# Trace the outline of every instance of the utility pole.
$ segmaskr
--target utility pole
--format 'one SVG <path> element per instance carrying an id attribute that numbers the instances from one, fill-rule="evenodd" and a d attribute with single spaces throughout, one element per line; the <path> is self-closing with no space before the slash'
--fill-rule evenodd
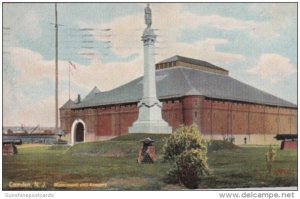
<path id="1" fill-rule="evenodd" d="M 56 134 L 60 133 L 58 131 L 58 32 L 57 15 L 57 3 L 55 3 L 55 132 Z"/>

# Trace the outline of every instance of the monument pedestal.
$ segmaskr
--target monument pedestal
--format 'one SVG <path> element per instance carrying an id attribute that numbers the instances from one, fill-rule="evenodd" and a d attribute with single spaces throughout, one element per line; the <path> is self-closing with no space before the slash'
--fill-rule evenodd
<path id="1" fill-rule="evenodd" d="M 141 133 L 158 134 L 171 134 L 172 132 L 172 128 L 168 126 L 168 125 L 165 121 L 164 123 L 160 121 L 135 121 L 132 127 L 129 127 L 129 133 Z"/>
<path id="2" fill-rule="evenodd" d="M 161 111 L 162 103 L 157 100 L 150 102 L 144 102 L 143 100 L 138 104 L 139 110 L 139 115 L 138 120 L 134 122 L 132 127 L 129 127 L 129 133 L 141 133 L 162 134 L 170 134 L 172 133 L 172 129 L 168 124 L 167 122 L 162 119 Z"/>

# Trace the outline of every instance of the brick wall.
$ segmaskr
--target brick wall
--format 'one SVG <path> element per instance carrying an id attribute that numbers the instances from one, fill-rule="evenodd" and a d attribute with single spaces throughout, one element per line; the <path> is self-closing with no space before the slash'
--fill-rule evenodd
<path id="1" fill-rule="evenodd" d="M 207 134 L 276 134 L 293 134 L 297 133 L 297 110 L 295 109 L 275 107 L 242 103 L 230 102 L 223 101 L 217 100 L 206 99 L 202 98 L 202 103 L 200 112 L 202 113 L 201 124 L 200 126 L 202 133 Z"/>
<path id="2" fill-rule="evenodd" d="M 242 141 L 243 136 L 261 135 L 265 138 L 278 134 L 293 134 L 297 133 L 297 109 L 282 108 L 259 105 L 232 102 L 219 100 L 207 99 L 201 96 L 187 96 L 182 98 L 167 100 L 163 101 L 162 117 L 175 129 L 182 124 L 188 125 L 197 124 L 200 128 L 201 133 L 212 138 L 213 136 L 217 135 L 222 137 L 230 135 L 239 135 Z M 68 111 L 69 110 L 60 110 L 61 128 L 65 133 L 70 134 L 73 121 L 76 119 L 82 119 L 86 125 L 86 132 L 90 135 L 86 138 L 93 139 L 103 136 L 119 136 L 128 133 L 128 129 L 138 117 L 138 109 L 136 104 L 123 104 L 121 105 L 114 105 L 110 106 Z"/>

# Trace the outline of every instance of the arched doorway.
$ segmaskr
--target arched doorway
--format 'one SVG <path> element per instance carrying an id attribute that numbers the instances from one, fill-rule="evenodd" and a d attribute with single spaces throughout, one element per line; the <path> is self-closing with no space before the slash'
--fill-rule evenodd
<path id="1" fill-rule="evenodd" d="M 86 126 L 83 120 L 79 119 L 77 119 L 73 122 L 71 130 L 71 143 L 72 145 L 76 143 L 84 142 L 85 141 L 86 127 Z"/>
<path id="2" fill-rule="evenodd" d="M 75 128 L 75 142 L 83 142 L 84 140 L 84 127 L 82 123 L 77 123 L 76 127 Z"/>

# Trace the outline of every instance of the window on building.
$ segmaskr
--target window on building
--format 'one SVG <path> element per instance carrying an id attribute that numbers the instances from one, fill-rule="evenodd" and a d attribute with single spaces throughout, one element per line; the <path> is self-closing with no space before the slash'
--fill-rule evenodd
<path id="1" fill-rule="evenodd" d="M 196 118 L 197 118 L 198 112 L 197 111 L 194 113 L 195 117 Z"/>

